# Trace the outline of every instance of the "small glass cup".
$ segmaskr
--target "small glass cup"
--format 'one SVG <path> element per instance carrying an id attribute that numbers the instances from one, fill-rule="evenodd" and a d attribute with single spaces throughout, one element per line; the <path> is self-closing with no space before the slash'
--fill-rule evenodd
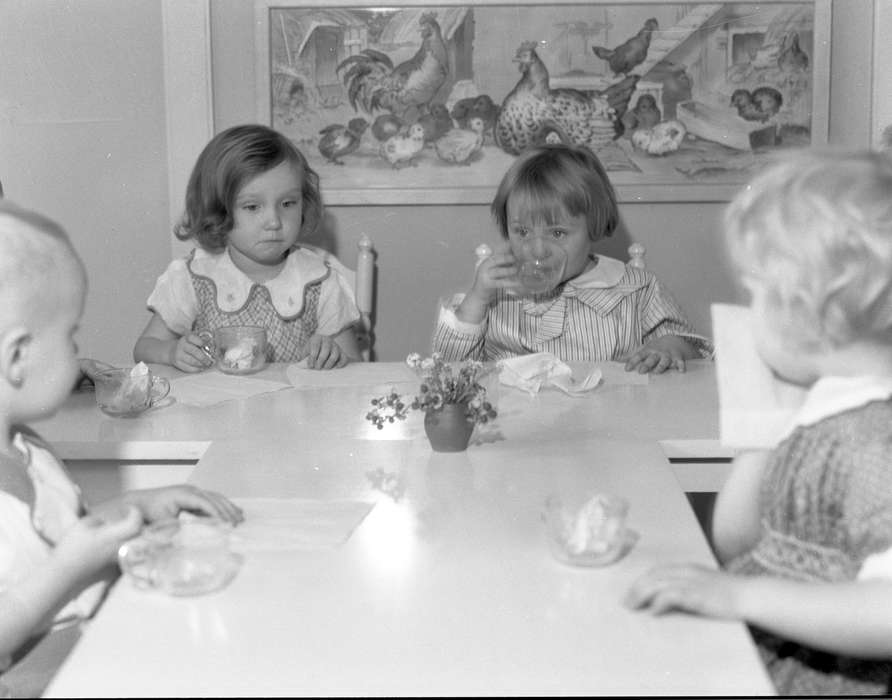
<path id="1" fill-rule="evenodd" d="M 538 295 L 549 292 L 557 287 L 563 279 L 567 263 L 566 251 L 554 241 L 548 238 L 537 236 L 522 242 L 519 253 L 515 251 L 518 266 L 517 281 L 517 286 L 509 290 L 513 295 L 521 297 Z"/>
<path id="2" fill-rule="evenodd" d="M 569 505 L 555 494 L 547 499 L 543 515 L 550 550 L 556 559 L 567 564 L 577 566 L 602 566 L 615 562 L 627 553 L 638 539 L 637 533 L 626 526 L 629 504 L 624 497 L 607 494 L 594 494 L 579 507 L 573 504 Z"/>
<path id="3" fill-rule="evenodd" d="M 266 366 L 268 349 L 267 333 L 265 328 L 258 326 L 229 326 L 216 329 L 213 336 L 214 349 L 218 370 L 228 374 L 247 374 L 259 371 Z"/>
<path id="4" fill-rule="evenodd" d="M 187 519 L 171 519 L 159 521 L 145 527 L 140 535 L 122 545 L 118 553 L 119 565 L 127 577 L 139 588 L 159 590 L 175 596 L 197 596 L 222 589 L 234 578 L 242 563 L 242 557 L 230 550 L 231 523 L 216 518 L 198 517 Z"/>
<path id="5" fill-rule="evenodd" d="M 149 371 L 141 374 L 134 374 L 131 368 L 112 368 L 95 372 L 93 376 L 96 400 L 102 411 L 109 415 L 117 417 L 134 417 L 154 406 L 169 394 L 170 388 L 169 380 L 153 374 Z"/>

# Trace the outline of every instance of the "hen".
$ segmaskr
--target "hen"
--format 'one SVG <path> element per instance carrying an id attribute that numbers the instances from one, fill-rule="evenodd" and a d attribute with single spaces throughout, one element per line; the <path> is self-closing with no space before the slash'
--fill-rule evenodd
<path id="1" fill-rule="evenodd" d="M 650 18 L 644 24 L 641 30 L 633 37 L 612 49 L 599 46 L 592 46 L 593 52 L 600 58 L 608 62 L 610 69 L 617 75 L 627 75 L 638 65 L 646 59 L 653 31 L 658 30 L 658 21 L 654 18 Z"/>
<path id="2" fill-rule="evenodd" d="M 572 89 L 550 89 L 548 70 L 535 51 L 536 42 L 525 42 L 518 48 L 515 59 L 523 76 L 503 101 L 494 126 L 495 143 L 509 154 L 517 155 L 529 146 L 543 142 L 549 134 L 563 141 L 584 146 L 595 151 L 614 139 L 617 133 L 617 114 L 624 112 L 638 76 L 620 82 L 604 91 L 580 91 Z"/>
<path id="3" fill-rule="evenodd" d="M 413 57 L 395 67 L 388 55 L 373 49 L 365 49 L 358 54 L 347 58 L 337 66 L 337 72 L 344 70 L 343 83 L 347 87 L 349 103 L 358 111 L 357 103 L 368 113 L 386 109 L 406 121 L 411 121 L 427 111 L 427 107 L 447 78 L 449 66 L 447 48 L 434 13 L 424 13 L 419 20 L 422 43 Z"/>

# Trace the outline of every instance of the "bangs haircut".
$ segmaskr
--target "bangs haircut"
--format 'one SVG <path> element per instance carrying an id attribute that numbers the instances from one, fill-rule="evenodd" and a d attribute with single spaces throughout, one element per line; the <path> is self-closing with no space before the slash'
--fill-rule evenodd
<path id="1" fill-rule="evenodd" d="M 507 203 L 510 196 L 532 220 L 552 225 L 565 215 L 586 217 L 588 236 L 593 241 L 612 235 L 618 223 L 618 209 L 614 190 L 600 161 L 587 148 L 563 145 L 547 145 L 529 149 L 516 159 L 503 178 L 491 206 L 491 212 L 504 238 L 508 239 Z"/>
<path id="2" fill-rule="evenodd" d="M 788 153 L 760 174 L 734 199 L 725 214 L 725 232 L 729 257 L 739 275 L 751 278 L 764 287 L 780 321 L 793 329 L 804 349 L 841 346 L 857 340 L 892 343 L 892 160 L 879 153 L 807 150 L 794 154 Z"/>
<path id="3" fill-rule="evenodd" d="M 305 157 L 288 138 L 273 129 L 260 125 L 242 125 L 227 129 L 213 138 L 198 157 L 187 186 L 185 214 L 173 232 L 180 240 L 195 239 L 201 247 L 212 252 L 219 252 L 225 248 L 228 235 L 234 224 L 233 210 L 237 194 L 249 180 L 285 162 L 293 166 L 301 179 L 302 187 L 302 219 L 300 237 L 311 236 L 317 229 L 323 217 L 323 206 L 317 173 L 310 167 Z"/>

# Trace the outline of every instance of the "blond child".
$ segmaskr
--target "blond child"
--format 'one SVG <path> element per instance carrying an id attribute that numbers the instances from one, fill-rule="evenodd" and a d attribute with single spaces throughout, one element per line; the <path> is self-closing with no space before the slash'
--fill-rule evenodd
<path id="1" fill-rule="evenodd" d="M 322 221 L 323 209 L 318 178 L 300 151 L 284 135 L 262 125 L 241 125 L 223 131 L 208 143 L 196 161 L 187 187 L 185 215 L 175 231 L 180 240 L 194 240 L 198 245 L 186 258 L 173 261 L 158 279 L 147 303 L 153 316 L 134 346 L 134 360 L 167 364 L 187 372 L 197 372 L 213 364 L 207 336 L 222 325 L 258 325 L 267 329 L 272 362 L 297 362 L 305 359 L 309 368 L 328 369 L 361 359 L 354 326 L 360 317 L 344 267 L 331 255 L 298 242 L 312 235 Z"/>
<path id="2" fill-rule="evenodd" d="M 0 204 L 0 673 L 7 668 L 30 642 L 50 629 L 90 618 L 116 573 L 116 554 L 120 544 L 138 533 L 143 523 L 177 515 L 182 510 L 216 516 L 234 523 L 242 519 L 240 510 L 223 496 L 186 486 L 132 492 L 88 512 L 80 492 L 50 448 L 25 423 L 51 415 L 65 400 L 79 371 L 74 338 L 83 311 L 86 289 L 85 269 L 62 229 L 54 222 L 3 200 Z"/>
<path id="3" fill-rule="evenodd" d="M 793 152 L 755 178 L 732 202 L 725 217 L 730 255 L 751 298 L 752 333 L 762 360 L 780 377 L 810 389 L 787 435 L 770 451 L 748 452 L 736 458 L 732 474 L 717 499 L 713 523 L 714 545 L 724 570 L 718 571 L 691 564 L 664 565 L 644 575 L 629 589 L 627 605 L 659 614 L 673 610 L 748 622 L 779 694 L 888 694 L 892 677 L 892 393 L 892 161 L 877 153 Z"/>
<path id="4" fill-rule="evenodd" d="M 530 148 L 518 157 L 503 177 L 491 208 L 500 232 L 507 244 L 478 264 L 472 286 L 465 295 L 456 295 L 440 309 L 432 345 L 446 360 L 497 360 L 535 352 L 549 352 L 566 361 L 625 360 L 627 371 L 662 372 L 673 367 L 683 371 L 686 359 L 711 356 L 710 341 L 696 334 L 679 307 L 652 274 L 594 252 L 597 242 L 613 233 L 620 220 L 614 190 L 598 158 L 586 148 L 563 145 Z M 518 263 L 525 247 L 544 248 L 557 246 L 566 263 L 554 287 L 529 297 L 518 293 Z"/>

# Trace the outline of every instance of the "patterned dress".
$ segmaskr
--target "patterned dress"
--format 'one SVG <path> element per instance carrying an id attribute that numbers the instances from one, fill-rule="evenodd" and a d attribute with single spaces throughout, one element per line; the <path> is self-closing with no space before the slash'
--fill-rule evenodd
<path id="1" fill-rule="evenodd" d="M 753 576 L 766 575 L 806 582 L 843 582 L 856 580 L 867 557 L 890 550 L 892 543 L 892 400 L 873 402 L 832 415 L 811 425 L 799 426 L 773 451 L 760 487 L 761 538 L 753 549 L 728 563 L 731 573 Z M 754 627 L 752 632 L 779 694 L 822 695 L 882 694 L 889 692 L 892 669 L 891 662 L 838 656 L 787 641 Z"/>
<path id="2" fill-rule="evenodd" d="M 159 278 L 148 302 L 149 308 L 159 314 L 170 330 L 181 336 L 189 332 L 212 331 L 221 327 L 235 325 L 256 325 L 266 328 L 271 362 L 292 362 L 302 359 L 304 346 L 313 334 L 336 335 L 359 319 L 351 285 L 342 272 L 345 268 L 322 251 L 300 247 L 289 254 L 285 266 L 277 277 L 262 284 L 253 282 L 235 266 L 227 252 L 213 254 L 196 248 L 186 259 L 174 261 Z"/>
<path id="3" fill-rule="evenodd" d="M 712 347 L 708 339 L 697 334 L 678 305 L 650 272 L 631 267 L 615 259 L 599 256 L 597 266 L 548 294 L 522 300 L 501 291 L 482 324 L 468 324 L 457 319 L 454 311 L 463 297 L 458 295 L 441 310 L 432 341 L 433 350 L 441 353 L 447 361 L 471 359 L 494 361 L 531 353 L 548 352 L 565 361 L 604 361 L 615 360 L 637 349 L 646 341 L 667 335 L 678 335 L 686 338 L 697 347 L 702 357 L 711 357 Z"/>

